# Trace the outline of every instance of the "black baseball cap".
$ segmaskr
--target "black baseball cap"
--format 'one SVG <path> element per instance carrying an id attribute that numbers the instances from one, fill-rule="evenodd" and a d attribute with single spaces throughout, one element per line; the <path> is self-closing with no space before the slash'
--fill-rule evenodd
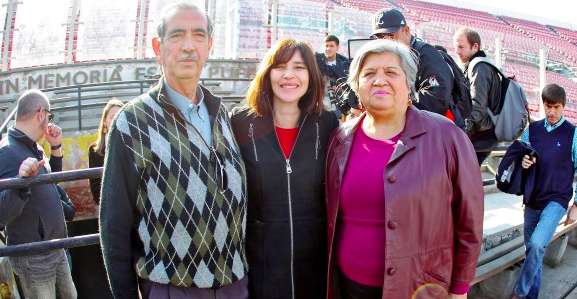
<path id="1" fill-rule="evenodd" d="M 399 31 L 399 29 L 407 25 L 404 15 L 397 9 L 383 9 L 376 14 L 373 21 L 373 34 L 384 33 L 393 33 Z"/>

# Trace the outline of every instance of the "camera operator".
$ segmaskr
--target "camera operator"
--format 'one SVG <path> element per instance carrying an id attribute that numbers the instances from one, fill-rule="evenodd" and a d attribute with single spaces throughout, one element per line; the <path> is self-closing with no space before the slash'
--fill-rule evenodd
<path id="1" fill-rule="evenodd" d="M 333 35 L 328 35 L 325 39 L 325 49 L 324 53 L 316 53 L 316 59 L 320 69 L 326 80 L 326 89 L 324 103 L 326 109 L 330 111 L 334 111 L 338 118 L 339 117 L 347 112 L 351 108 L 342 106 L 348 106 L 346 99 L 340 100 L 342 91 L 340 91 L 346 83 L 346 79 L 348 74 L 349 64 L 349 59 L 344 56 L 337 53 L 339 48 L 339 39 Z"/>

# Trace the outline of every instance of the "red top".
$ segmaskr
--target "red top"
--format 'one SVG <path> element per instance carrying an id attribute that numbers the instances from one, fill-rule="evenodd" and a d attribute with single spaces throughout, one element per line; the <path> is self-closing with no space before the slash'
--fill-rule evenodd
<path id="1" fill-rule="evenodd" d="M 287 157 L 287 160 L 289 156 L 295 143 L 298 133 L 298 128 L 290 128 L 288 129 L 282 128 L 275 126 L 275 129 L 280 145 L 286 159 Z"/>

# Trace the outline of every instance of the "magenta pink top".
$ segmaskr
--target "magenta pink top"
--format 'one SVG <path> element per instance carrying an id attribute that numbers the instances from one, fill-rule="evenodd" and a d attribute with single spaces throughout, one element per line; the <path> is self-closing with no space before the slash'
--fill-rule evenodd
<path id="1" fill-rule="evenodd" d="M 354 139 L 343 180 L 341 191 L 338 238 L 336 251 L 337 265 L 347 278 L 358 283 L 369 286 L 382 286 L 385 268 L 385 244 L 386 232 L 385 215 L 384 168 L 390 159 L 400 136 L 384 141 L 373 139 L 366 135 L 360 123 L 355 133 Z"/>

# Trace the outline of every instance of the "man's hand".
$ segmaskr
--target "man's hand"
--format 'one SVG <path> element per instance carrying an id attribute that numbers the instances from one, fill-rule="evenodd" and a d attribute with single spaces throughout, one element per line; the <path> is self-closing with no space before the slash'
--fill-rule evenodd
<path id="1" fill-rule="evenodd" d="M 49 123 L 46 129 L 45 134 L 45 138 L 48 143 L 52 146 L 56 146 L 62 144 L 62 132 L 61 128 L 56 125 L 52 123 Z"/>
<path id="2" fill-rule="evenodd" d="M 449 293 L 448 297 L 446 298 L 449 299 L 467 299 L 467 294 L 458 295 L 456 294 Z"/>
<path id="3" fill-rule="evenodd" d="M 569 209 L 564 225 L 569 225 L 571 224 L 577 220 L 577 207 L 574 203 Z"/>
<path id="4" fill-rule="evenodd" d="M 44 167 L 45 162 L 44 160 L 38 161 L 37 159 L 33 158 L 26 158 L 21 164 L 19 168 L 19 171 L 18 176 L 21 177 L 29 177 L 38 175 L 41 168 Z"/>
<path id="5" fill-rule="evenodd" d="M 524 169 L 528 169 L 529 168 L 534 164 L 536 163 L 536 157 L 532 157 L 528 155 L 524 155 L 522 162 L 522 166 Z"/>

